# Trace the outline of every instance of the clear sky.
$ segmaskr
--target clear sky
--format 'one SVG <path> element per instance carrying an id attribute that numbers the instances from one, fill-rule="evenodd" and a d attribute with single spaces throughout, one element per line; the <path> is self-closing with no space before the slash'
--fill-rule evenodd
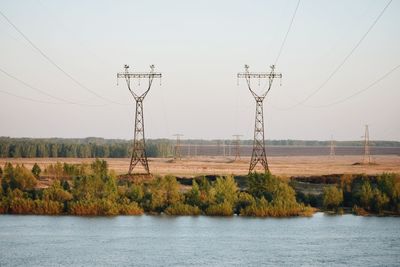
<path id="1" fill-rule="evenodd" d="M 151 138 L 172 138 L 175 133 L 185 134 L 183 138 L 228 139 L 234 134 L 241 134 L 247 139 L 253 138 L 255 103 L 244 82 L 237 84 L 236 73 L 243 71 L 243 64 L 249 64 L 251 71 L 265 71 L 275 62 L 297 5 L 298 0 L 268 1 L 205 0 L 201 1 L 174 0 L 168 1 L 79 1 L 29 0 L 25 1 L 1 0 L 0 10 L 32 43 L 65 72 L 85 87 L 95 92 L 99 97 L 78 85 L 53 65 L 13 28 L 4 17 L 0 15 L 0 69 L 43 92 L 36 91 L 0 72 L 0 136 L 23 137 L 95 137 L 131 139 L 133 134 L 134 102 L 122 80 L 117 87 L 116 73 L 123 71 L 123 64 L 129 64 L 132 71 L 147 71 L 152 63 L 163 74 L 162 83 L 156 82 L 144 101 L 146 137 Z M 332 136 L 338 140 L 359 140 L 363 134 L 365 124 L 369 124 L 371 139 L 400 140 L 400 67 L 367 90 L 346 100 L 342 100 L 366 88 L 400 64 L 400 0 L 393 0 L 371 30 L 365 35 L 388 2 L 372 0 L 351 1 L 347 0 L 301 0 L 276 68 L 283 75 L 282 84 L 277 80 L 264 103 L 266 139 L 309 139 L 328 140 Z M 72 105 L 65 101 L 83 103 L 89 105 Z M 113 104 L 103 98 L 123 104 Z"/>

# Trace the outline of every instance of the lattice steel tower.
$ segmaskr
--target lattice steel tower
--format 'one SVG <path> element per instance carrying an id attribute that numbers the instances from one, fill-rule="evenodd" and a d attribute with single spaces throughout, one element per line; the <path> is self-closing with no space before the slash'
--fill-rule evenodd
<path id="1" fill-rule="evenodd" d="M 264 172 L 269 172 L 266 154 L 264 136 L 264 129 L 263 106 L 263 102 L 268 93 L 271 89 L 274 78 L 282 78 L 282 74 L 275 72 L 275 65 L 270 66 L 271 71 L 266 73 L 253 73 L 249 72 L 249 66 L 245 64 L 245 72 L 239 73 L 237 74 L 237 78 L 245 78 L 247 83 L 248 88 L 252 94 L 255 99 L 256 103 L 255 125 L 254 132 L 253 150 L 249 168 L 249 174 L 253 171 L 257 164 L 260 163 L 264 169 Z M 252 89 L 251 80 L 255 78 L 259 80 L 264 79 L 268 79 L 268 83 L 261 94 L 258 94 Z"/>
<path id="2" fill-rule="evenodd" d="M 144 167 L 146 174 L 150 173 L 145 147 L 144 117 L 143 114 L 143 101 L 145 97 L 148 93 L 152 85 L 154 78 L 161 78 L 161 73 L 154 72 L 154 65 L 150 65 L 150 72 L 128 72 L 129 66 L 124 64 L 125 71 L 121 73 L 117 73 L 117 78 L 124 78 L 126 82 L 128 88 L 134 99 L 136 103 L 135 119 L 134 136 L 131 159 L 128 173 L 131 174 L 133 170 L 137 165 L 139 163 Z M 139 94 L 135 93 L 131 85 L 131 79 L 138 79 L 140 83 L 140 78 L 148 79 L 148 84 L 147 88 L 143 93 Z"/>
<path id="3" fill-rule="evenodd" d="M 368 125 L 365 125 L 365 133 L 363 137 L 364 137 L 364 152 L 363 163 L 366 164 L 371 164 L 370 146 L 369 141 L 369 129 Z"/>
<path id="4" fill-rule="evenodd" d="M 179 160 L 183 159 L 182 158 L 181 144 L 181 140 L 180 138 L 184 135 L 182 134 L 174 134 L 175 137 L 176 135 L 176 142 L 174 150 L 174 159 Z"/>
<path id="5" fill-rule="evenodd" d="M 243 135 L 233 135 L 233 137 L 235 137 L 234 143 L 235 149 L 235 156 L 234 161 L 238 160 L 239 158 L 240 160 L 240 137 Z"/>
<path id="6" fill-rule="evenodd" d="M 335 140 L 334 142 L 333 136 L 331 136 L 330 147 L 330 156 L 333 157 L 335 156 Z"/>

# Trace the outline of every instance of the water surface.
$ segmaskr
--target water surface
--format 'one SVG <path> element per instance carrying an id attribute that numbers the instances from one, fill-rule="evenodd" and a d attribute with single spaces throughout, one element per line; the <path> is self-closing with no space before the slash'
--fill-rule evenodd
<path id="1" fill-rule="evenodd" d="M 281 265 L 326 266 L 400 266 L 400 218 L 357 217 L 352 215 L 330 216 L 318 213 L 311 218 L 296 218 L 272 219 L 232 217 L 228 218 L 212 217 L 127 216 L 107 217 L 36 216 L 0 215 L 0 266 L 126 266 L 130 265 L 143 266 L 181 266 L 185 265 L 202 266 L 256 266 L 265 265 L 276 266 Z"/>

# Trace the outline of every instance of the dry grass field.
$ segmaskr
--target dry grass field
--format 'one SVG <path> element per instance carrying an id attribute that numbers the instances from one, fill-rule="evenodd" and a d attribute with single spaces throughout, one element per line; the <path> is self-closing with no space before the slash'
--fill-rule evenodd
<path id="1" fill-rule="evenodd" d="M 392 155 L 385 155 L 379 156 L 373 156 L 374 164 L 370 165 L 353 165 L 354 163 L 362 161 L 362 156 L 337 156 L 333 158 L 326 156 L 303 156 L 271 157 L 268 159 L 271 172 L 276 175 L 283 176 L 303 176 L 354 173 L 376 174 L 384 172 L 393 172 L 400 173 L 400 156 Z M 250 157 L 246 157 L 234 162 L 232 158 L 218 157 L 199 157 L 195 158 L 184 158 L 181 160 L 176 160 L 161 158 L 150 158 L 149 163 L 150 169 L 153 174 L 160 175 L 170 174 L 183 177 L 190 177 L 207 174 L 214 175 L 224 175 L 228 174 L 241 175 L 247 175 Z M 55 162 L 80 163 L 84 162 L 89 163 L 94 159 L 86 158 L 84 159 L 76 158 L 0 158 L 0 166 L 3 166 L 7 162 L 23 164 L 30 169 L 36 161 L 43 170 L 48 165 Z M 106 158 L 110 169 L 114 170 L 119 174 L 127 173 L 130 159 L 126 158 Z"/>

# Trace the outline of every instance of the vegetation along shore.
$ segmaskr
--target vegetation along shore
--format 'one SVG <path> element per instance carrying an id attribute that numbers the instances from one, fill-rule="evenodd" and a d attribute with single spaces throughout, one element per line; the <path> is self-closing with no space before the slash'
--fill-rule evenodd
<path id="1" fill-rule="evenodd" d="M 73 164 L 63 163 L 51 164 L 43 170 L 36 163 L 31 170 L 22 165 L 7 163 L 0 170 L 1 183 L 0 192 L 0 213 L 5 214 L 71 215 L 100 216 L 153 214 L 186 215 L 229 216 L 236 214 L 242 216 L 272 217 L 311 216 L 318 209 L 338 213 L 349 211 L 359 215 L 375 214 L 380 215 L 400 215 L 400 176 L 392 173 L 385 173 L 376 176 L 354 175 L 343 175 L 330 179 L 308 181 L 300 178 L 285 179 L 269 174 L 254 173 L 247 176 L 237 177 L 228 176 L 220 177 L 199 177 L 187 179 L 177 178 L 171 175 L 154 177 L 150 179 L 136 177 L 117 176 L 113 170 L 109 170 L 106 161 L 97 159 L 90 164 Z M 54 177 L 53 182 L 48 188 L 37 188 L 38 181 L 43 175 Z M 320 194 L 305 190 L 304 185 L 322 185 Z"/>

